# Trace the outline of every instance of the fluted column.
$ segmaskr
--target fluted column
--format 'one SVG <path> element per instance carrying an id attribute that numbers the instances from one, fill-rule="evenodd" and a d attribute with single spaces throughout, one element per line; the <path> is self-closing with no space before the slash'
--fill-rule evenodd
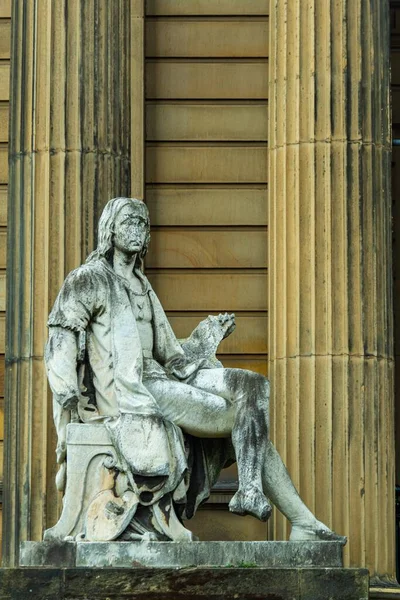
<path id="1" fill-rule="evenodd" d="M 395 572 L 394 531 L 394 440 L 390 181 L 391 147 L 389 100 L 389 9 L 387 0 L 271 0 L 270 6 L 269 199 L 269 334 L 270 372 L 273 394 L 273 437 L 303 498 L 320 519 L 350 538 L 345 553 L 347 564 L 368 566 L 372 577 L 393 577 Z M 273 525 L 278 540 L 287 536 L 286 522 L 277 514 Z"/>
<path id="2" fill-rule="evenodd" d="M 4 564 L 11 565 L 18 561 L 18 547 L 21 540 L 39 540 L 44 530 L 56 522 L 60 500 L 54 486 L 55 464 L 55 434 L 52 422 L 52 408 L 43 363 L 47 316 L 66 273 L 78 265 L 93 247 L 95 224 L 102 207 L 109 198 L 130 193 L 130 1 L 119 0 L 13 0 L 9 202 L 7 286 L 6 412 L 3 535 Z"/>

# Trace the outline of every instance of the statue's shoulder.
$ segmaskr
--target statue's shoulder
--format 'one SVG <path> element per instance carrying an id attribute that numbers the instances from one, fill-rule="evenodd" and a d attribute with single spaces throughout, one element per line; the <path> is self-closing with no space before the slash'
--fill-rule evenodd
<path id="1" fill-rule="evenodd" d="M 86 327 L 91 317 L 100 307 L 104 305 L 107 284 L 106 277 L 100 265 L 94 263 L 86 263 L 75 269 L 68 274 L 57 297 L 52 310 L 49 316 L 48 325 L 65 327 L 77 331 L 83 331 Z"/>
<path id="2" fill-rule="evenodd" d="M 83 264 L 69 273 L 66 278 L 63 285 L 64 288 L 70 288 L 77 292 L 82 292 L 103 285 L 107 282 L 107 273 L 100 261 L 96 260 L 88 263 Z"/>

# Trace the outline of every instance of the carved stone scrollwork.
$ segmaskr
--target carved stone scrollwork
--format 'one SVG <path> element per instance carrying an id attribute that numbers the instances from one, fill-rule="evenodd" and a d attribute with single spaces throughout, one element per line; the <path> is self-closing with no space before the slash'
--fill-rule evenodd
<path id="1" fill-rule="evenodd" d="M 104 458 L 103 463 L 104 467 L 110 470 L 114 469 L 118 467 L 118 459 L 114 452 L 111 452 Z"/>
<path id="2" fill-rule="evenodd" d="M 184 527 L 175 511 L 172 494 L 168 494 L 155 502 L 143 500 L 132 489 L 131 476 L 121 464 L 104 425 L 70 424 L 67 428 L 67 437 L 66 488 L 62 515 L 56 525 L 45 532 L 44 540 L 75 541 L 110 541 L 118 539 L 131 541 L 144 540 L 162 540 L 191 541 L 195 539 L 192 533 Z M 146 488 L 151 484 L 145 480 L 139 483 Z"/>

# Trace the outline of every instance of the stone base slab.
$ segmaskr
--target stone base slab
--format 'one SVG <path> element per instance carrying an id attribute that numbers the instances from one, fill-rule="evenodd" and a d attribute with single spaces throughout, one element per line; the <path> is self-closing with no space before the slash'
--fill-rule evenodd
<path id="1" fill-rule="evenodd" d="M 106 567 L 129 568 L 135 567 L 174 568 L 209 566 L 210 567 L 268 567 L 272 568 L 321 567 L 342 567 L 342 544 L 338 542 L 269 542 L 264 542 L 62 542 L 22 542 L 20 552 L 20 565 L 26 567 L 77 567 L 102 568 Z"/>
<path id="2" fill-rule="evenodd" d="M 94 569 L 76 568 L 72 569 L 30 568 L 0 569 L 0 600 L 79 600 L 192 600 L 196 599 L 211 600 L 368 600 L 368 572 L 364 569 L 317 568 L 307 569 L 241 568 L 196 568 L 182 569 L 148 569 L 144 568 L 122 569 Z"/>

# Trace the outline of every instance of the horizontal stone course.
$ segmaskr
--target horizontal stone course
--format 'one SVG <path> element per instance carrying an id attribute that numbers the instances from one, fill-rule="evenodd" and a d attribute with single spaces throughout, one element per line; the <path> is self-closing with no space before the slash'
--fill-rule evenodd
<path id="1" fill-rule="evenodd" d="M 53 542 L 25 542 L 21 544 L 20 565 L 28 567 L 119 567 L 130 568 L 134 567 L 175 568 L 198 566 L 227 567 L 342 567 L 342 544 L 337 542 L 214 542 L 76 542 L 57 543 Z"/>
<path id="2" fill-rule="evenodd" d="M 71 569 L 27 568 L 0 569 L 0 600 L 115 600 L 193 600 L 197 598 L 211 600 L 317 600 L 326 598 L 345 600 L 368 600 L 368 572 L 364 569 L 320 568 L 302 569 L 250 568 L 208 568 L 194 567 L 183 569 L 153 569 L 147 568 L 119 569 L 115 568 L 93 569 L 75 568 Z"/>

